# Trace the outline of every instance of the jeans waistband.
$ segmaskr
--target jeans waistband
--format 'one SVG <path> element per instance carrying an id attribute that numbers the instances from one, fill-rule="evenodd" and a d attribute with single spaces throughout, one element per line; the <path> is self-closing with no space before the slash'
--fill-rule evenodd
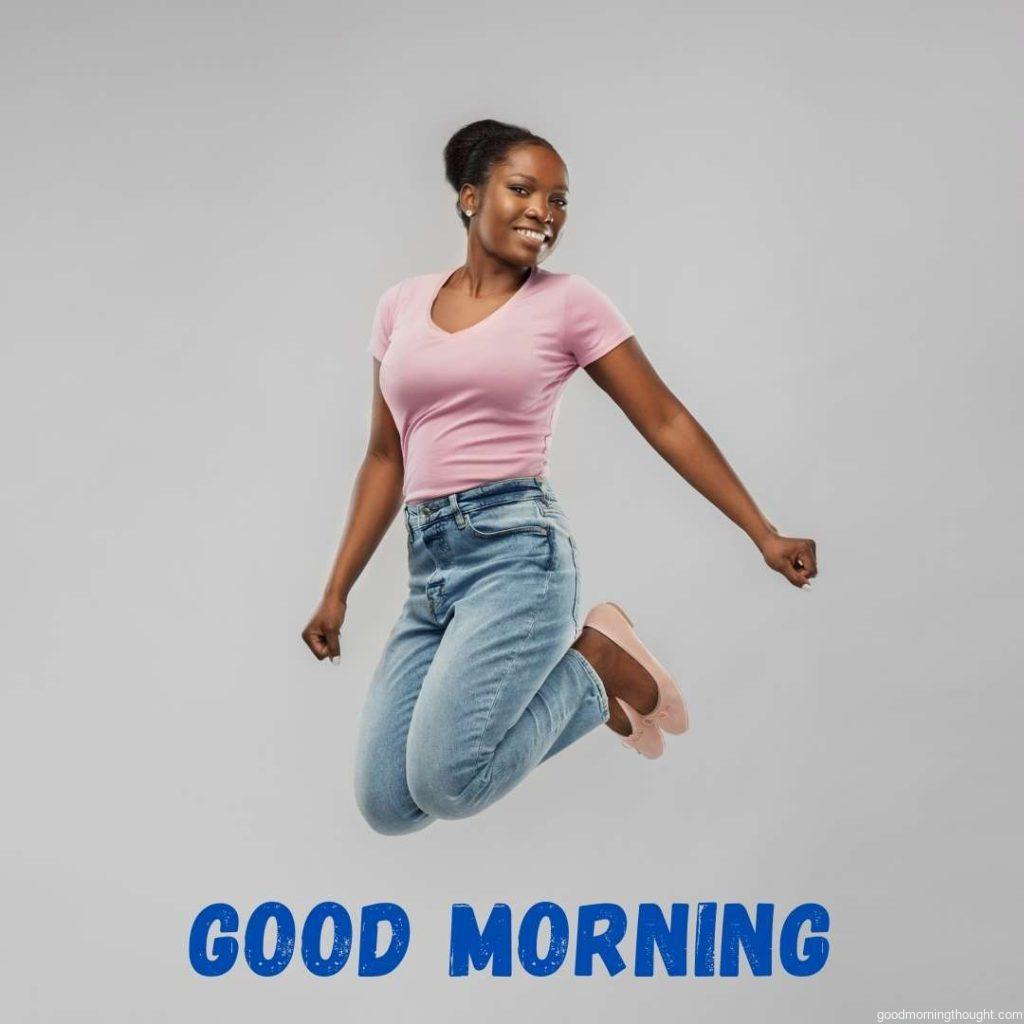
<path id="1" fill-rule="evenodd" d="M 404 507 L 408 524 L 415 526 L 464 511 L 469 511 L 520 498 L 528 498 L 531 494 L 553 501 L 558 501 L 548 478 L 541 476 L 528 476 L 492 481 L 450 494 L 413 503 L 406 503 Z"/>

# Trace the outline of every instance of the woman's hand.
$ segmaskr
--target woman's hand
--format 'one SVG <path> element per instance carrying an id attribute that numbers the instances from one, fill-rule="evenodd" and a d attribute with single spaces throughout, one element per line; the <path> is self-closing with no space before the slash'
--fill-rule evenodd
<path id="1" fill-rule="evenodd" d="M 794 585 L 800 588 L 809 587 L 809 580 L 817 575 L 815 540 L 806 538 L 790 538 L 773 533 L 768 535 L 762 543 L 761 550 L 765 561 L 769 567 L 781 573 Z"/>
<path id="2" fill-rule="evenodd" d="M 339 632 L 347 611 L 347 602 L 339 597 L 325 596 L 308 624 L 302 633 L 302 638 L 319 661 L 329 656 L 333 664 L 340 658 L 340 649 Z"/>

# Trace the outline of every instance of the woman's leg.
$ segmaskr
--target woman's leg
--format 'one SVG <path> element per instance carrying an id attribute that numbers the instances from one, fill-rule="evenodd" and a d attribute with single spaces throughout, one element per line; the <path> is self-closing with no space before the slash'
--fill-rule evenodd
<path id="1" fill-rule="evenodd" d="M 406 777 L 406 745 L 409 726 L 421 687 L 441 640 L 442 631 L 425 613 L 423 598 L 411 593 L 389 637 L 375 671 L 360 714 L 355 773 L 356 802 L 363 816 L 377 832 L 394 835 L 418 831 L 435 819 L 418 806 L 410 795 Z"/>
<path id="2" fill-rule="evenodd" d="M 577 633 L 575 618 L 579 579 L 568 531 L 552 522 L 548 532 L 521 532 L 485 538 L 450 519 L 445 530 L 453 564 L 447 576 L 450 607 L 445 611 L 447 628 L 424 679 L 409 727 L 406 755 L 407 780 L 412 800 L 426 813 L 444 819 L 473 815 L 506 794 L 534 768 L 609 718 L 609 707 L 600 677 L 581 653 L 571 648 Z M 528 503 L 521 513 L 509 508 L 494 512 L 487 524 L 493 529 L 537 524 L 537 514 Z"/>

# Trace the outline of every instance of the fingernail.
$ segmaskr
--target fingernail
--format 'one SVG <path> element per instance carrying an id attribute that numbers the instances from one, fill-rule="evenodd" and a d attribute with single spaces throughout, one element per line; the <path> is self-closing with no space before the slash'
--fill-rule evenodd
<path id="1" fill-rule="evenodd" d="M 330 660 L 332 664 L 338 664 L 340 660 L 339 656 L 332 656 L 331 655 Z"/>

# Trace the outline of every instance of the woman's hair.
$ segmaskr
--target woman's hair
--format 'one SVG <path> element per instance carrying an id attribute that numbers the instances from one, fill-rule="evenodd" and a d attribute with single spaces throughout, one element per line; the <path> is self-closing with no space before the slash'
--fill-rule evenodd
<path id="1" fill-rule="evenodd" d="M 555 149 L 547 140 L 521 127 L 489 119 L 484 119 L 467 124 L 452 135 L 444 149 L 445 177 L 458 194 L 464 184 L 470 184 L 481 190 L 486 186 L 493 166 L 505 160 L 510 149 L 518 145 L 533 144 L 546 146 L 554 153 Z M 456 211 L 467 231 L 471 219 L 462 211 L 457 194 Z"/>

